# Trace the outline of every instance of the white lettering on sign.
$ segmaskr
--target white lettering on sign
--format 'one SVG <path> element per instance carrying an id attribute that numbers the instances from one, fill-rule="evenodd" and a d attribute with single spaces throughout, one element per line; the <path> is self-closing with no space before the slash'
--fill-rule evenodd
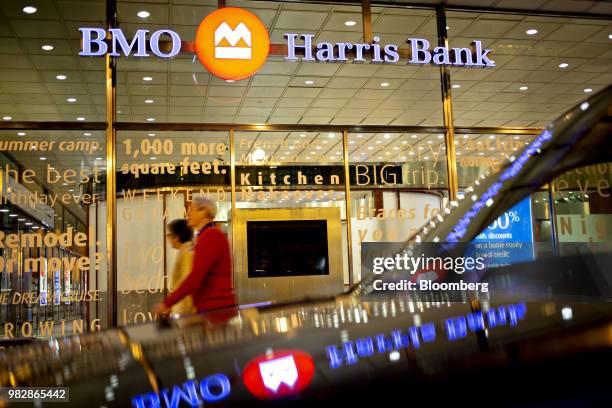
<path id="1" fill-rule="evenodd" d="M 119 28 L 109 29 L 109 41 L 106 40 L 106 31 L 101 28 L 78 28 L 82 33 L 82 50 L 78 55 L 85 56 L 101 56 L 107 53 L 114 57 L 125 56 L 146 57 L 150 56 L 147 51 L 147 41 L 151 52 L 161 58 L 170 58 L 177 55 L 181 48 L 181 39 L 176 32 L 164 29 L 153 32 L 148 40 L 149 30 L 137 30 L 130 42 Z M 320 42 L 313 45 L 314 34 L 306 34 L 284 33 L 287 40 L 287 61 L 347 62 L 351 58 L 353 62 L 398 63 L 400 59 L 399 45 L 394 44 L 381 44 L 378 36 L 373 37 L 373 43 Z M 473 41 L 470 48 L 457 48 L 435 47 L 431 51 L 429 40 L 416 38 L 408 38 L 407 42 L 410 46 L 409 64 L 427 64 L 466 67 L 495 67 L 495 62 L 490 59 L 491 49 L 483 49 L 481 41 Z M 248 30 L 242 25 L 233 30 L 221 25 L 216 33 L 215 41 L 220 42 L 222 38 L 231 38 L 230 45 L 242 38 L 249 47 L 251 40 Z M 250 59 L 250 48 L 241 47 L 215 47 L 219 58 Z M 160 41 L 162 34 L 171 38 L 171 51 L 163 52 L 160 48 Z"/>
<path id="2" fill-rule="evenodd" d="M 113 28 L 108 31 L 111 38 L 111 51 L 109 55 L 114 57 L 118 57 L 122 55 L 129 56 L 134 48 L 138 51 L 132 55 L 138 57 L 149 57 L 146 47 L 147 37 L 149 30 L 137 30 L 135 36 L 129 44 L 121 29 Z M 179 36 L 176 32 L 169 30 L 157 30 L 151 36 L 149 42 L 152 53 L 161 58 L 170 58 L 175 56 L 180 52 L 181 44 L 181 40 Z M 78 28 L 82 33 L 82 50 L 78 55 L 85 56 L 100 56 L 105 55 L 108 51 L 108 45 L 105 41 L 106 31 L 100 28 Z M 159 44 L 162 34 L 170 37 L 172 44 L 171 50 L 165 54 L 160 48 Z"/>
<path id="3" fill-rule="evenodd" d="M 389 63 L 397 63 L 400 58 L 397 45 L 393 44 L 381 45 L 379 37 L 373 37 L 373 43 L 340 43 L 320 42 L 313 47 L 313 41 L 314 35 L 306 34 L 285 33 L 284 35 L 287 39 L 287 53 L 286 60 L 295 61 L 318 61 L 323 62 L 348 61 L 347 52 L 354 54 L 353 62 L 366 62 L 366 53 L 370 62 Z M 474 48 L 456 48 L 436 47 L 431 51 L 429 40 L 415 38 L 408 38 L 407 42 L 410 44 L 411 56 L 408 62 L 412 64 L 428 64 L 473 67 L 494 67 L 495 63 L 488 57 L 492 50 L 488 49 L 483 49 L 481 41 L 475 41 L 471 44 Z M 298 51 L 301 55 L 297 55 Z"/>

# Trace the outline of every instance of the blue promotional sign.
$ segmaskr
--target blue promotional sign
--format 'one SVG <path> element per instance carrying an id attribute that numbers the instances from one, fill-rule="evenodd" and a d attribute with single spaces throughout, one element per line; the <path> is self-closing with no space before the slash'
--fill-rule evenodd
<path id="1" fill-rule="evenodd" d="M 532 261 L 534 257 L 531 200 L 529 196 L 505 212 L 482 232 L 472 241 L 474 244 L 476 255 L 485 258 L 485 264 L 490 267 L 502 266 L 514 263 Z"/>
<path id="2" fill-rule="evenodd" d="M 60 277 L 60 273 L 59 271 L 55 271 L 54 278 L 54 301 L 54 305 L 59 305 L 61 301 L 61 288 Z"/>

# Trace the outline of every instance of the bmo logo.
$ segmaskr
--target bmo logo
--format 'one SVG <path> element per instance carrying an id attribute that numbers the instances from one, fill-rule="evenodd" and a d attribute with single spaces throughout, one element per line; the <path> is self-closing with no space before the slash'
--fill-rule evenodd
<path id="1" fill-rule="evenodd" d="M 223 80 L 240 80 L 252 76 L 265 62 L 269 52 L 270 42 L 267 30 L 259 18 L 249 11 L 240 8 L 229 7 L 219 9 L 206 16 L 198 27 L 194 44 L 197 57 L 209 72 Z M 181 50 L 182 41 L 177 33 L 171 30 L 164 29 L 151 32 L 145 29 L 137 30 L 133 38 L 128 39 L 120 28 L 109 29 L 108 33 L 102 28 L 79 28 L 82 34 L 82 49 L 78 54 L 82 56 L 102 56 L 107 54 L 113 57 L 129 56 L 140 57 L 150 57 L 149 51 L 158 58 L 170 58 L 176 56 Z M 171 47 L 161 47 L 161 42 L 169 42 Z"/>
<path id="2" fill-rule="evenodd" d="M 218 77 L 225 80 L 240 80 L 252 76 L 265 62 L 269 52 L 270 42 L 267 30 L 259 18 L 251 12 L 240 8 L 226 7 L 217 10 L 206 16 L 197 29 L 195 41 L 196 56 L 209 72 Z"/>
<path id="3" fill-rule="evenodd" d="M 310 384 L 314 375 L 314 363 L 312 358 L 309 354 L 302 351 L 294 350 L 283 350 L 255 358 L 246 365 L 243 371 L 243 382 L 249 391 L 256 397 L 263 400 L 275 399 L 290 396 L 298 395 L 307 388 Z"/>

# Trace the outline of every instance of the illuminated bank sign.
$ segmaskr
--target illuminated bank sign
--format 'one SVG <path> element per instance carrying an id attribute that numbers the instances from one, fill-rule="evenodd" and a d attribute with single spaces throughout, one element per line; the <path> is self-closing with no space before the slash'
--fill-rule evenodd
<path id="1" fill-rule="evenodd" d="M 242 8 L 228 7 L 217 10 L 204 17 L 197 30 L 194 45 L 196 55 L 209 72 L 224 80 L 238 80 L 248 78 L 257 72 L 265 62 L 270 51 L 270 41 L 269 34 L 265 26 L 257 16 Z M 149 57 L 149 52 L 160 58 L 172 58 L 181 51 L 181 38 L 175 31 L 163 29 L 152 32 L 145 29 L 137 30 L 133 38 L 128 39 L 120 28 L 109 29 L 107 42 L 107 32 L 101 28 L 79 28 L 82 34 L 82 49 L 79 56 L 101 56 L 107 54 L 114 57 L 126 56 Z M 380 37 L 375 36 L 372 43 L 324 42 L 313 43 L 313 34 L 284 33 L 287 53 L 284 60 L 291 61 L 345 62 L 351 61 L 394 64 L 400 62 L 400 47 L 395 44 L 380 44 Z M 418 38 L 407 38 L 410 54 L 408 64 L 427 64 L 466 67 L 494 67 L 495 63 L 489 58 L 492 50 L 483 48 L 481 41 L 475 40 L 469 48 L 430 47 L 429 40 Z M 170 47 L 161 45 L 169 41 Z"/>

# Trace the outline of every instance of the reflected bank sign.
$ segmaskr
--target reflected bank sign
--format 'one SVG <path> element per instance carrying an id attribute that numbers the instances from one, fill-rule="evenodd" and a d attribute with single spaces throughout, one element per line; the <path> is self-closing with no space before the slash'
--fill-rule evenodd
<path id="1" fill-rule="evenodd" d="M 408 50 L 401 50 L 397 44 L 381 44 L 380 37 L 374 36 L 372 43 L 328 42 L 314 42 L 314 34 L 284 33 L 286 44 L 281 48 L 286 49 L 285 59 L 289 61 L 348 62 L 365 62 L 395 64 L 400 62 L 400 56 L 407 56 L 409 64 L 427 64 L 466 67 L 494 67 L 495 63 L 489 58 L 492 50 L 483 48 L 481 41 L 475 40 L 466 48 L 431 47 L 429 40 L 418 38 L 407 38 Z M 270 51 L 270 38 L 263 22 L 254 14 L 241 8 L 227 7 L 215 11 L 205 17 L 198 27 L 193 47 L 198 58 L 208 71 L 219 78 L 227 80 L 240 80 L 252 76 L 265 62 Z M 102 56 L 108 54 L 114 57 L 128 56 L 141 57 L 148 57 L 152 54 L 160 58 L 172 58 L 181 51 L 182 44 L 180 36 L 175 31 L 164 29 L 151 32 L 145 29 L 137 30 L 132 38 L 128 39 L 120 28 L 109 29 L 108 33 L 102 28 L 79 28 L 82 34 L 82 49 L 79 56 Z"/>

